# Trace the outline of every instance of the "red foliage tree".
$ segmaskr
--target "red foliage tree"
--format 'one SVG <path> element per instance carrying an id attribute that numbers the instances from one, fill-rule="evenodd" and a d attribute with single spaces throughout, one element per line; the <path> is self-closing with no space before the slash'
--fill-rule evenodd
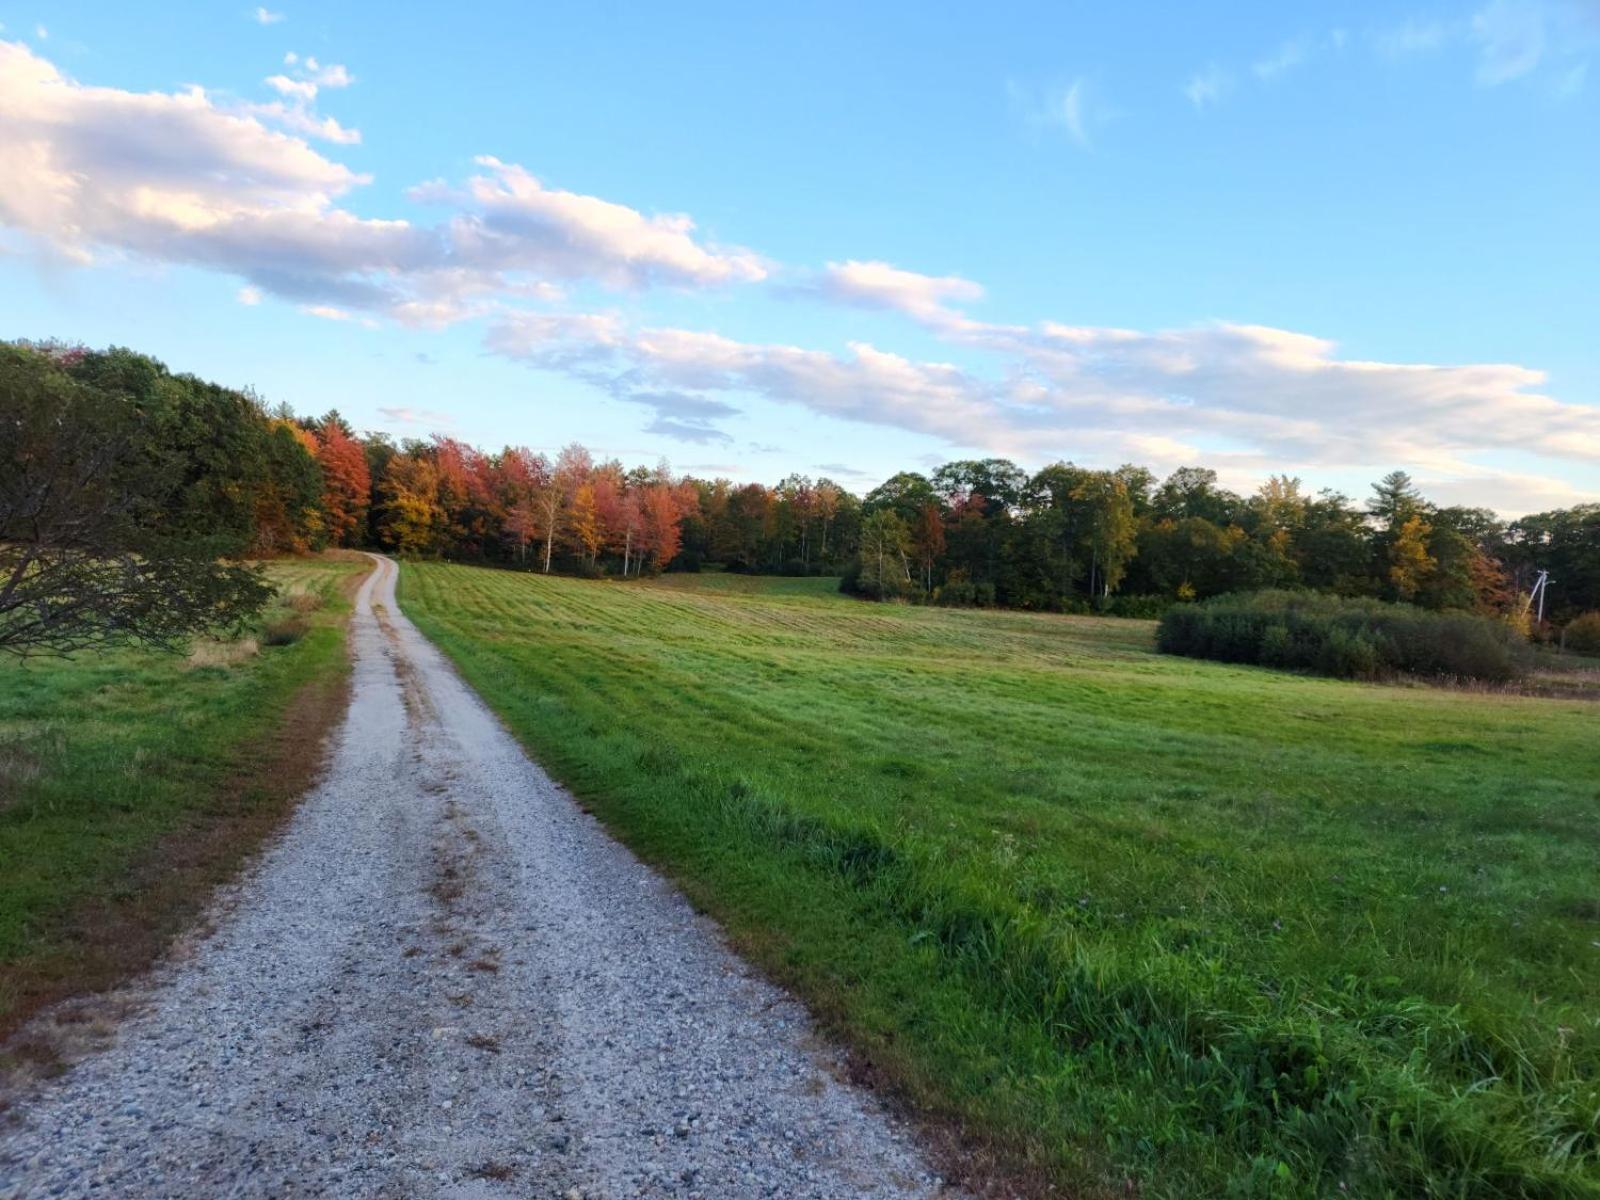
<path id="1" fill-rule="evenodd" d="M 323 501 L 328 539 L 339 546 L 351 546 L 359 541 L 366 528 L 372 485 L 367 458 L 362 444 L 351 437 L 339 420 L 330 414 L 317 430 L 310 446 L 322 468 L 324 483 Z"/>

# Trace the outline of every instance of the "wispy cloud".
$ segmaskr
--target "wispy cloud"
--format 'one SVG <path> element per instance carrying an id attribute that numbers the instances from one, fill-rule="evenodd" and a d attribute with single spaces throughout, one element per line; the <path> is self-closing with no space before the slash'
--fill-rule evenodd
<path id="1" fill-rule="evenodd" d="M 1311 47 L 1310 38 L 1300 37 L 1285 42 L 1271 54 L 1255 62 L 1252 66 L 1253 73 L 1262 81 L 1271 81 L 1295 69 L 1306 61 Z"/>
<path id="2" fill-rule="evenodd" d="M 1112 118 L 1113 112 L 1087 77 L 1080 76 L 1064 87 L 1030 89 L 1014 82 L 1008 83 L 1008 93 L 1013 109 L 1024 123 L 1033 129 L 1062 131 L 1080 148 L 1091 149 L 1097 130 Z"/>
<path id="3" fill-rule="evenodd" d="M 1344 50 L 1349 40 L 1348 32 L 1341 26 L 1321 32 L 1306 32 L 1280 42 L 1273 50 L 1250 63 L 1248 71 L 1234 72 L 1215 62 L 1191 77 L 1184 89 L 1191 103 L 1199 110 L 1216 103 L 1236 86 L 1241 77 L 1247 82 L 1250 76 L 1262 85 L 1269 85 L 1291 74 L 1317 59 L 1337 55 Z"/>
<path id="4" fill-rule="evenodd" d="M 1546 50 L 1546 13 L 1544 4 L 1525 0 L 1494 0 L 1474 15 L 1470 23 L 1471 37 L 1479 49 L 1478 82 L 1492 86 L 1522 77 L 1537 68 Z"/>
<path id="5" fill-rule="evenodd" d="M 1057 118 L 1075 142 L 1086 148 L 1091 144 L 1086 126 L 1085 107 L 1085 82 L 1081 78 L 1074 81 L 1060 97 Z"/>
<path id="6" fill-rule="evenodd" d="M 281 23 L 285 18 L 285 14 L 278 11 L 272 11 L 265 7 L 256 7 L 251 15 L 253 20 L 259 24 L 265 26 Z"/>
<path id="7" fill-rule="evenodd" d="M 1449 50 L 1472 54 L 1476 83 L 1490 88 L 1536 77 L 1544 81 L 1553 95 L 1563 98 L 1577 93 L 1584 84 L 1588 59 L 1600 46 L 1600 10 L 1589 0 L 1491 0 L 1465 18 L 1454 22 L 1414 19 L 1374 31 L 1368 36 L 1377 55 L 1395 62 Z"/>
<path id="8" fill-rule="evenodd" d="M 875 478 L 872 474 L 859 468 L 846 464 L 834 462 L 814 464 L 813 469 L 829 477 L 840 477 L 862 481 L 869 480 Z"/>
<path id="9" fill-rule="evenodd" d="M 435 428 L 449 428 L 456 423 L 451 415 L 436 411 L 405 406 L 380 406 L 377 411 L 392 424 L 419 426 Z"/>
<path id="10" fill-rule="evenodd" d="M 1380 56 L 1393 60 L 1400 60 L 1437 51 L 1445 45 L 1449 35 L 1448 27 L 1441 22 L 1409 19 L 1400 24 L 1375 31 L 1369 36 L 1374 48 Z"/>
<path id="11" fill-rule="evenodd" d="M 1206 68 L 1192 76 L 1184 87 L 1184 93 L 1192 105 L 1199 111 L 1217 104 L 1232 87 L 1232 76 L 1217 64 L 1210 64 Z"/>
<path id="12" fill-rule="evenodd" d="M 731 435 L 707 423 L 686 422 L 660 416 L 644 427 L 644 432 L 695 445 L 727 444 L 733 441 Z"/>

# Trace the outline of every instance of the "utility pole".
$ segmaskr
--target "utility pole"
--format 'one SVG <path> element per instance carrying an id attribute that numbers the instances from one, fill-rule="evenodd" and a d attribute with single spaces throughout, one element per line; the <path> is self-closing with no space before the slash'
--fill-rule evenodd
<path id="1" fill-rule="evenodd" d="M 1542 624 L 1544 620 L 1545 600 L 1549 578 L 1548 570 L 1540 569 L 1524 605 L 1524 614 L 1528 613 L 1537 601 L 1537 621 Z"/>

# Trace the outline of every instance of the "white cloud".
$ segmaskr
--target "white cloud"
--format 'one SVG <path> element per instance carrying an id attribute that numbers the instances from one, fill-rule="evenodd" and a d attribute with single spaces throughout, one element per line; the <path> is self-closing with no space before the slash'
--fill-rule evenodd
<path id="1" fill-rule="evenodd" d="M 1542 373 L 1510 364 L 1433 365 L 1384 363 L 1340 358 L 1326 339 L 1262 326 L 1218 324 L 1155 332 L 1043 322 L 1029 329 L 966 321 L 950 326 L 935 312 L 927 323 L 955 343 L 997 355 L 1000 369 L 983 375 L 946 363 L 916 361 L 865 343 L 852 343 L 844 355 L 780 344 L 752 344 L 689 329 L 630 328 L 616 316 L 508 316 L 491 326 L 487 344 L 494 353 L 594 383 L 620 398 L 646 403 L 663 391 L 721 402 L 742 395 L 803 407 L 819 414 L 933 436 L 951 445 L 1041 462 L 1062 455 L 1111 464 L 1131 458 L 1165 469 L 1200 460 L 1243 478 L 1281 470 L 1322 472 L 1402 462 L 1433 479 L 1484 479 L 1480 495 L 1512 507 L 1526 487 L 1476 461 L 1483 456 L 1517 449 L 1580 463 L 1600 463 L 1600 408 L 1559 402 L 1541 393 Z"/>
<path id="2" fill-rule="evenodd" d="M 298 134 L 338 144 L 355 144 L 361 141 L 360 131 L 344 127 L 335 118 L 318 115 L 312 107 L 322 88 L 344 88 L 355 82 L 346 68 L 339 64 L 322 67 L 314 57 L 302 59 L 292 51 L 285 56 L 285 63 L 294 71 L 294 75 L 278 74 L 267 77 L 264 82 L 288 101 L 246 106 L 245 111 L 274 122 Z"/>
<path id="3" fill-rule="evenodd" d="M 1192 76 L 1183 89 L 1184 93 L 1195 108 L 1201 110 L 1216 104 L 1232 87 L 1232 76 L 1216 64 L 1210 64 L 1202 71 Z"/>
<path id="4" fill-rule="evenodd" d="M 484 158 L 487 173 L 471 180 L 463 193 L 437 188 L 430 195 L 453 206 L 445 221 L 433 227 L 359 216 L 344 205 L 367 178 L 312 148 L 306 136 L 347 144 L 360 136 L 296 102 L 227 107 L 199 88 L 176 93 L 140 93 L 76 83 L 22 44 L 0 41 L 0 222 L 75 262 L 126 255 L 217 269 L 296 303 L 384 313 L 409 324 L 437 326 L 489 311 L 511 301 L 558 299 L 560 280 L 591 279 L 629 289 L 658 283 L 696 287 L 760 280 L 768 270 L 750 251 L 713 247 L 697 237 L 687 216 L 653 216 L 595 197 L 547 188 L 520 167 Z M 343 86 L 349 72 L 306 58 L 298 66 L 321 86 Z"/>
<path id="5" fill-rule="evenodd" d="M 333 305 L 311 304 L 299 306 L 302 313 L 321 319 L 336 322 L 349 322 L 358 324 L 367 329 L 376 329 L 380 327 L 379 322 L 369 317 L 364 317 Z"/>
<path id="6" fill-rule="evenodd" d="M 252 14 L 252 19 L 264 26 L 280 23 L 284 20 L 284 13 L 270 10 L 265 7 L 257 7 Z"/>
<path id="7" fill-rule="evenodd" d="M 286 129 L 307 137 L 342 145 L 358 144 L 363 139 L 360 131 L 343 126 L 334 117 L 317 115 L 301 104 L 272 103 L 247 105 L 244 111 L 273 122 Z"/>
<path id="8" fill-rule="evenodd" d="M 50 36 L 47 27 L 41 23 L 35 26 L 34 30 L 36 38 L 40 40 L 47 40 Z"/>
<path id="9" fill-rule="evenodd" d="M 257 306 L 261 301 L 264 295 L 259 288 L 247 285 L 238 289 L 236 297 L 239 303 L 246 306 Z"/>
<path id="10" fill-rule="evenodd" d="M 327 320 L 338 321 L 348 321 L 353 319 L 353 314 L 343 309 L 329 305 L 301 305 L 301 311 L 309 315 Z"/>
<path id="11" fill-rule="evenodd" d="M 447 428 L 454 425 L 454 418 L 448 414 L 432 410 L 411 408 L 406 406 L 380 406 L 377 411 L 392 424 L 409 425 L 417 425 L 435 428 Z"/>
<path id="12" fill-rule="evenodd" d="M 307 59 L 308 68 L 311 72 L 311 78 L 314 83 L 323 88 L 338 89 L 350 86 L 354 83 L 354 78 L 349 73 L 346 67 L 340 64 L 332 64 L 326 67 L 318 66 L 315 59 Z"/>
<path id="13" fill-rule="evenodd" d="M 799 290 L 833 302 L 860 307 L 896 310 L 924 320 L 952 318 L 948 305 L 980 300 L 985 293 L 979 284 L 957 276 L 930 276 L 898 268 L 884 262 L 851 260 L 843 263 L 829 263 L 821 278 L 809 287 Z"/>
<path id="14" fill-rule="evenodd" d="M 456 256 L 464 261 L 532 272 L 545 277 L 566 278 L 592 277 L 616 287 L 635 288 L 657 283 L 689 287 L 760 281 L 769 274 L 766 265 L 750 250 L 712 246 L 697 239 L 693 220 L 682 214 L 647 216 L 627 206 L 595 197 L 548 188 L 521 166 L 505 163 L 492 156 L 481 156 L 475 161 L 488 173 L 472 177 L 463 196 L 455 197 L 464 210 L 452 223 L 450 232 Z M 449 195 L 434 184 L 412 193 L 417 200 L 437 200 Z"/>
<path id="15" fill-rule="evenodd" d="M 267 85 L 285 96 L 306 101 L 314 99 L 318 92 L 318 85 L 308 80 L 297 80 L 281 74 L 268 77 L 265 81 Z"/>
<path id="16" fill-rule="evenodd" d="M 1423 475 L 1415 478 L 1419 488 L 1430 500 L 1442 505 L 1484 506 L 1486 497 L 1492 497 L 1494 507 L 1504 516 L 1511 517 L 1596 502 L 1594 490 L 1585 491 L 1549 474 L 1539 475 L 1491 469 L 1470 468 L 1454 474 L 1440 475 Z"/>
<path id="17" fill-rule="evenodd" d="M 290 50 L 284 57 L 284 64 L 295 71 L 294 79 L 282 74 L 270 77 L 265 81 L 281 93 L 308 100 L 314 98 L 320 88 L 339 89 L 351 86 L 356 81 L 343 64 L 321 65 L 315 57 L 302 57 Z"/>

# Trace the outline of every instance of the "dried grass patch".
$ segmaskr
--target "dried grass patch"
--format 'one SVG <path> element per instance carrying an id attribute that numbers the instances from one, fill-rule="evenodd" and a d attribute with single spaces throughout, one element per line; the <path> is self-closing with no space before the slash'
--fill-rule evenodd
<path id="1" fill-rule="evenodd" d="M 232 668 L 257 656 L 260 651 L 259 642 L 253 636 L 230 641 L 204 640 L 194 643 L 185 663 L 191 669 L 222 668 Z"/>

